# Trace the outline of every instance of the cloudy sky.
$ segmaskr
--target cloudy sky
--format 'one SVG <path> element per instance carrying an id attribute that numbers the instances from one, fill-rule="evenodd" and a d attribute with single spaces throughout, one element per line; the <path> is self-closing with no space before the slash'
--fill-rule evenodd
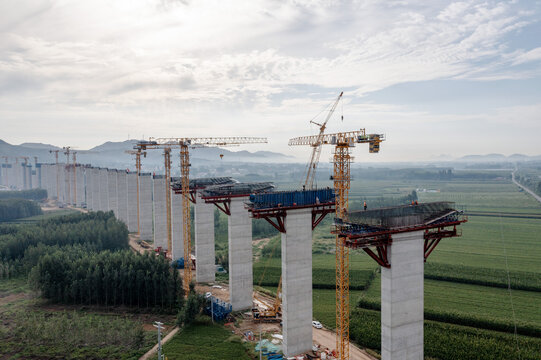
<path id="1" fill-rule="evenodd" d="M 287 147 L 288 138 L 316 133 L 317 128 L 308 121 L 323 119 L 330 104 L 342 90 L 345 96 L 328 125 L 329 132 L 366 128 L 367 132 L 382 132 L 388 136 L 379 155 L 371 155 L 360 147 L 354 151 L 359 161 L 403 161 L 434 159 L 445 153 L 455 157 L 468 154 L 512 153 L 541 154 L 541 0 L 510 1 L 390 1 L 363 0 L 347 2 L 327 0 L 266 1 L 148 0 L 134 1 L 0 0 L 0 138 L 11 143 L 42 142 L 88 148 L 104 142 L 155 136 L 267 136 L 270 144 L 245 148 L 276 151 L 305 158 L 309 149 Z"/>

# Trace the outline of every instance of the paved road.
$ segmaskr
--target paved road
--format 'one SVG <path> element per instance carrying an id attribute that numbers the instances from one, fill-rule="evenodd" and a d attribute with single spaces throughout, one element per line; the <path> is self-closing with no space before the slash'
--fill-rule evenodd
<path id="1" fill-rule="evenodd" d="M 519 183 L 515 180 L 515 172 L 512 172 L 512 180 L 514 183 L 525 191 L 532 195 L 537 201 L 541 202 L 541 197 L 536 194 L 528 188 Z"/>

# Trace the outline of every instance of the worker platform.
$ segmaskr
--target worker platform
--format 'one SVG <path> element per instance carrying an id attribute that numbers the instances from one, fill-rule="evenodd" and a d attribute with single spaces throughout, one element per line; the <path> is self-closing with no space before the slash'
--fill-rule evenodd
<path id="1" fill-rule="evenodd" d="M 467 218 L 463 211 L 455 209 L 454 202 L 433 202 L 427 203 L 356 211 L 347 213 L 347 220 L 335 219 L 335 227 L 333 232 L 346 238 L 345 245 L 351 248 L 361 248 L 380 265 L 387 268 L 391 266 L 387 256 L 388 247 L 392 242 L 392 235 L 402 233 L 424 231 L 424 257 L 425 261 L 438 244 L 442 238 L 461 236 L 456 227 L 462 223 L 466 222 Z M 374 246 L 377 254 L 369 248 Z"/>
<path id="2" fill-rule="evenodd" d="M 230 177 L 214 177 L 212 178 L 195 178 L 189 180 L 190 199 L 195 205 L 196 201 L 196 192 L 204 189 L 211 186 L 215 186 L 229 184 L 234 184 L 239 182 Z M 182 184 L 180 178 L 175 178 L 175 181 L 172 181 L 171 187 L 175 194 L 182 194 Z"/>
<path id="3" fill-rule="evenodd" d="M 327 214 L 335 212 L 335 197 L 334 190 L 330 188 L 325 189 L 290 191 L 266 192 L 255 194 L 251 194 L 249 200 L 246 204 L 247 209 L 251 212 L 253 218 L 261 218 L 267 221 L 281 233 L 285 233 L 284 220 L 288 211 L 300 209 L 312 209 L 312 230 L 322 221 Z"/>
<path id="4" fill-rule="evenodd" d="M 229 183 L 209 186 L 201 191 L 201 197 L 206 203 L 215 204 L 218 209 L 219 209 L 227 215 L 231 215 L 230 208 L 231 198 L 248 198 L 249 196 L 263 192 L 268 192 L 274 189 L 273 183 L 269 182 L 258 182 L 256 183 Z"/>

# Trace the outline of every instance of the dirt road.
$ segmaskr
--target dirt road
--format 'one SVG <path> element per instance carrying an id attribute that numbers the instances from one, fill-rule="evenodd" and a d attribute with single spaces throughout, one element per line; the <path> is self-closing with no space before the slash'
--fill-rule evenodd
<path id="1" fill-rule="evenodd" d="M 324 329 L 317 329 L 313 328 L 313 342 L 316 343 L 325 348 L 332 349 L 336 349 L 336 334 L 330 330 Z M 353 360 L 377 360 L 360 349 L 354 345 L 350 343 L 350 359 Z"/>

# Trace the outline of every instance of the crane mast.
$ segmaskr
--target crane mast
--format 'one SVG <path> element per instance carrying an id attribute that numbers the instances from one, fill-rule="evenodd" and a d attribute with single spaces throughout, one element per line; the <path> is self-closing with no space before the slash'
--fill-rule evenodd
<path id="1" fill-rule="evenodd" d="M 189 291 L 189 286 L 192 280 L 191 253 L 191 229 L 189 175 L 190 169 L 189 148 L 194 148 L 212 146 L 225 146 L 260 143 L 267 143 L 267 138 L 249 137 L 171 137 L 167 138 L 150 138 L 149 141 L 139 141 L 134 148 L 140 151 L 150 149 L 164 149 L 164 154 L 169 154 L 165 156 L 166 188 L 166 199 L 169 199 L 167 209 L 168 245 L 168 253 L 171 253 L 172 246 L 171 241 L 171 225 L 170 160 L 170 150 L 173 148 L 178 148 L 180 152 L 180 167 L 182 191 L 182 227 L 184 243 L 184 257 L 185 261 L 183 283 L 186 295 Z"/>
<path id="2" fill-rule="evenodd" d="M 349 203 L 350 175 L 350 165 L 353 159 L 349 149 L 359 143 L 369 143 L 369 153 L 379 153 L 379 145 L 385 138 L 383 134 L 366 134 L 365 129 L 357 131 L 344 132 L 331 134 L 297 137 L 289 141 L 289 146 L 306 145 L 314 147 L 326 144 L 335 146 L 333 157 L 333 175 L 335 195 L 335 218 L 345 220 Z M 335 231 L 336 262 L 336 349 L 341 360 L 349 360 L 349 248 L 345 246 L 344 238 L 339 235 L 339 231 Z"/>
<path id="3" fill-rule="evenodd" d="M 305 189 L 312 189 L 315 177 L 316 171 L 318 165 L 321 152 L 322 138 L 323 138 L 327 123 L 331 117 L 335 110 L 344 92 L 341 92 L 338 97 L 333 104 L 327 116 L 322 124 L 319 124 L 312 120 L 310 123 L 320 126 L 319 133 L 317 136 L 316 140 L 312 145 L 312 151 L 310 161 L 307 166 L 305 179 L 304 186 Z"/>

